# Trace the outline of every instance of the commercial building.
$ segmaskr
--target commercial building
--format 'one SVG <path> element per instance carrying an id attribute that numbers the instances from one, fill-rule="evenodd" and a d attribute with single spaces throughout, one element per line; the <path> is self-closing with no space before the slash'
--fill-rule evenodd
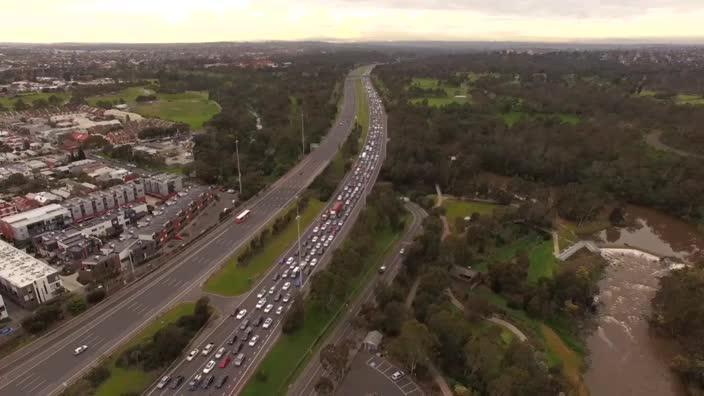
<path id="1" fill-rule="evenodd" d="M 72 219 L 70 211 L 58 204 L 52 204 L 45 206 L 12 215 L 0 218 L 0 231 L 6 240 L 18 243 L 27 242 L 33 237 L 48 231 L 60 230 L 72 223 Z"/>
<path id="2" fill-rule="evenodd" d="M 183 190 L 183 184 L 182 179 L 180 176 L 165 174 L 161 174 L 153 176 L 144 179 L 145 193 L 159 198 L 166 199 Z"/>
<path id="3" fill-rule="evenodd" d="M 22 306 L 30 309 L 47 302 L 58 296 L 63 290 L 58 271 L 47 264 L 5 242 L 0 241 L 0 293 Z"/>

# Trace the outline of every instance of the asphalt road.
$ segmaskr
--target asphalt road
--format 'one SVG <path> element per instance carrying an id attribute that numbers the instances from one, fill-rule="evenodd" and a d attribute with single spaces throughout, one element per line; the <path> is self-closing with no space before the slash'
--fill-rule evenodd
<path id="1" fill-rule="evenodd" d="M 240 319 L 230 316 L 223 317 L 218 325 L 201 335 L 193 344 L 200 352 L 207 343 L 214 343 L 212 351 L 206 356 L 199 355 L 190 362 L 183 357 L 166 372 L 172 379 L 180 375 L 186 379 L 175 390 L 167 386 L 164 390 L 157 390 L 153 385 L 146 395 L 182 395 L 190 393 L 188 384 L 195 377 L 200 374 L 203 380 L 213 374 L 216 378 L 215 383 L 227 374 L 228 380 L 222 388 L 216 389 L 213 385 L 205 391 L 198 386 L 197 393 L 216 395 L 234 395 L 240 392 L 281 333 L 281 321 L 292 302 L 274 301 L 275 294 L 291 292 L 297 288 L 290 278 L 281 279 L 277 276 L 287 269 L 288 265 L 274 264 L 270 270 L 247 295 L 237 308 L 247 310 L 246 316 Z M 344 187 L 360 182 L 360 194 L 350 199 L 350 204 L 344 207 L 348 214 L 343 224 L 334 237 L 331 244 L 320 257 L 315 267 L 306 267 L 310 272 L 303 277 L 298 293 L 304 288 L 313 273 L 326 266 L 333 252 L 351 229 L 356 218 L 364 206 L 366 196 L 371 190 L 377 178 L 384 159 L 386 143 L 386 121 L 382 106 L 368 79 L 363 77 L 370 103 L 376 98 L 376 107 L 370 108 L 370 126 L 377 122 L 379 126 L 378 132 L 374 134 L 371 126 L 366 144 L 373 144 L 365 158 L 359 157 L 338 187 L 324 213 L 329 211 L 336 197 L 343 193 Z M 273 319 L 268 330 L 260 326 L 253 326 L 252 335 L 258 336 L 258 340 L 253 347 L 246 341 L 240 351 L 247 357 L 241 367 L 230 363 L 224 368 L 217 367 L 226 355 L 234 361 L 236 354 L 231 353 L 234 345 L 227 344 L 234 335 L 238 335 L 238 341 L 242 340 L 241 324 L 245 319 L 251 321 L 258 316 Z M 302 232 L 302 240 L 307 240 L 314 235 L 314 228 L 322 225 L 324 221 L 319 219 Z M 295 242 L 279 260 L 294 257 L 297 262 L 298 246 Z M 216 367 L 206 375 L 203 371 L 210 360 L 216 361 Z M 256 308 L 257 303 L 261 298 L 257 295 L 263 290 L 266 302 L 262 308 Z M 221 348 L 226 348 L 226 354 L 216 360 L 213 355 Z M 292 282 L 289 290 L 281 290 L 285 282 Z M 273 304 L 271 312 L 263 312 L 267 304 Z M 356 168 L 360 168 L 362 177 L 355 177 Z M 277 307 L 282 307 L 282 314 L 275 313 Z M 269 294 L 270 287 L 274 290 L 273 294 Z M 316 235 L 324 235 L 323 230 Z"/>
<path id="2" fill-rule="evenodd" d="M 301 193 L 330 162 L 349 133 L 355 116 L 356 102 L 353 77 L 345 80 L 344 95 L 341 111 L 326 137 L 319 146 L 276 183 L 241 207 L 251 209 L 252 213 L 244 223 L 227 222 L 216 228 L 207 238 L 203 238 L 174 258 L 172 264 L 121 290 L 107 300 L 26 347 L 0 360 L 0 394 L 9 396 L 34 394 L 43 395 L 52 395 L 60 392 L 72 381 L 78 378 L 89 368 L 97 364 L 101 358 L 111 353 L 155 317 L 181 300 L 194 288 L 199 288 L 208 277 L 243 244 L 277 215 L 280 210 L 294 201 L 297 194 Z M 88 345 L 89 349 L 76 357 L 73 353 L 74 349 L 83 344 Z"/>
<path id="3" fill-rule="evenodd" d="M 351 338 L 355 331 L 350 321 L 359 313 L 364 303 L 374 301 L 374 291 L 379 282 L 390 284 L 398 273 L 403 259 L 400 249 L 410 244 L 422 229 L 422 221 L 427 215 L 426 211 L 417 205 L 409 202 L 405 205 L 411 214 L 411 222 L 403 237 L 398 241 L 385 258 L 384 264 L 387 268 L 385 272 L 376 276 L 365 288 L 352 303 L 335 328 L 320 345 L 335 344 L 345 339 Z M 315 394 L 314 386 L 317 381 L 324 373 L 319 357 L 319 353 L 315 353 L 299 377 L 290 387 L 288 393 L 290 395 L 310 395 Z M 367 394 L 360 391 L 352 394 Z"/>

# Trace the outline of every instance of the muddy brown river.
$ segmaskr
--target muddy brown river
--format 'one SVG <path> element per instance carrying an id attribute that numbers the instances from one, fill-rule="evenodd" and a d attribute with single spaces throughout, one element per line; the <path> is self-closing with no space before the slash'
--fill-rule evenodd
<path id="1" fill-rule="evenodd" d="M 595 329 L 587 339 L 589 354 L 589 367 L 583 378 L 593 396 L 655 395 L 659 396 L 682 395 L 686 394 L 678 380 L 668 367 L 669 362 L 676 352 L 674 346 L 651 333 L 646 319 L 650 312 L 650 301 L 658 288 L 658 278 L 670 269 L 655 255 L 673 257 L 682 261 L 692 261 L 698 259 L 704 250 L 704 239 L 694 226 L 653 210 L 637 207 L 630 207 L 626 210 L 634 225 L 629 227 L 602 231 L 595 239 L 608 245 L 613 245 L 613 249 L 604 249 L 603 254 L 610 263 L 600 284 L 600 307 L 597 315 Z M 648 253 L 639 252 L 633 249 L 641 249 Z"/>

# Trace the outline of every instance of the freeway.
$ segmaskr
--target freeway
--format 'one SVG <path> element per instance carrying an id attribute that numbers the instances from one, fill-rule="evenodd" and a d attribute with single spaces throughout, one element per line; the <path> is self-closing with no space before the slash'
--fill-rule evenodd
<path id="1" fill-rule="evenodd" d="M 335 344 L 345 339 L 351 338 L 354 331 L 351 321 L 359 312 L 364 303 L 374 301 L 374 291 L 379 282 L 390 284 L 398 273 L 400 268 L 403 257 L 399 247 L 408 246 L 422 229 L 422 221 L 427 215 L 426 211 L 418 205 L 408 202 L 405 207 L 411 214 L 411 223 L 403 237 L 396 244 L 384 260 L 386 271 L 379 275 L 367 284 L 365 288 L 350 305 L 348 310 L 340 320 L 335 328 L 324 341 L 319 343 L 321 347 L 328 344 Z M 310 360 L 296 381 L 289 387 L 288 395 L 310 395 L 315 394 L 314 388 L 316 381 L 324 372 L 319 357 L 317 352 Z"/>
<path id="2" fill-rule="evenodd" d="M 214 395 L 232 395 L 240 393 L 248 380 L 281 333 L 282 320 L 291 305 L 292 299 L 303 298 L 302 292 L 313 273 L 328 264 L 333 252 L 351 229 L 376 181 L 385 156 L 386 138 L 386 120 L 381 103 L 366 74 L 362 78 L 370 107 L 370 127 L 362 152 L 341 183 L 319 219 L 308 227 L 301 235 L 301 250 L 296 242 L 274 263 L 269 271 L 248 294 L 230 316 L 225 317 L 207 333 L 198 338 L 193 360 L 185 356 L 166 371 L 167 385 L 161 389 L 154 387 L 145 394 L 150 395 L 180 395 L 192 390 Z M 337 202 L 343 202 L 343 209 L 339 209 Z"/>
<path id="3" fill-rule="evenodd" d="M 355 78 L 349 76 L 345 81 L 342 107 L 328 134 L 320 143 L 319 147 L 308 155 L 284 176 L 266 190 L 242 206 L 253 211 L 244 223 L 225 222 L 212 231 L 208 238 L 203 238 L 173 258 L 172 263 L 127 287 L 119 291 L 102 303 L 24 348 L 0 360 L 0 394 L 9 396 L 30 394 L 51 395 L 59 392 L 144 327 L 155 317 L 183 299 L 193 290 L 197 288 L 237 250 L 276 216 L 280 210 L 290 205 L 296 198 L 330 162 L 350 132 L 356 112 Z M 73 352 L 76 346 L 87 344 L 88 349 L 76 357 Z"/>

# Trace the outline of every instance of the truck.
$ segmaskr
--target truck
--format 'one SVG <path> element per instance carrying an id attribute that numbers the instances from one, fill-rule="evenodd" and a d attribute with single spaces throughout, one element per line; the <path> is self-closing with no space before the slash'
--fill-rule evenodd
<path id="1" fill-rule="evenodd" d="M 344 208 L 344 204 L 343 202 L 338 200 L 334 204 L 330 211 L 330 215 L 333 217 L 337 217 L 342 212 Z"/>

